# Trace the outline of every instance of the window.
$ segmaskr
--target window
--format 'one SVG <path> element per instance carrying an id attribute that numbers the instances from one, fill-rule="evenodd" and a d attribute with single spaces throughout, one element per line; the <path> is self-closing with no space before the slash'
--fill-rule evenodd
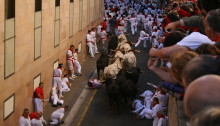
<path id="1" fill-rule="evenodd" d="M 82 24 L 83 10 L 83 0 L 80 0 L 79 3 L 79 31 L 83 30 L 82 29 Z"/>
<path id="2" fill-rule="evenodd" d="M 35 12 L 41 11 L 42 9 L 42 0 L 35 0 Z"/>
<path id="3" fill-rule="evenodd" d="M 93 20 L 94 22 L 96 19 L 96 15 L 97 17 L 96 11 L 96 7 L 95 7 L 97 4 L 96 5 L 96 0 L 94 0 L 94 13 Z"/>
<path id="4" fill-rule="evenodd" d="M 69 23 L 69 37 L 72 37 L 73 35 L 73 21 L 74 9 L 74 5 L 73 0 L 70 0 L 70 8 L 69 12 L 70 10 L 69 15 L 70 13 L 69 18 L 70 18 Z"/>
<path id="5" fill-rule="evenodd" d="M 8 19 L 16 17 L 15 16 L 15 0 L 5 0 L 5 19 Z"/>
<path id="6" fill-rule="evenodd" d="M 4 73 L 4 77 L 6 78 L 13 74 L 15 71 L 15 0 L 5 0 L 5 33 L 4 40 L 5 38 L 4 47 L 4 68 L 5 66 Z"/>
<path id="7" fill-rule="evenodd" d="M 59 58 L 58 60 L 54 62 L 54 67 L 53 65 L 54 69 L 58 69 L 57 68 L 59 64 Z"/>
<path id="8" fill-rule="evenodd" d="M 55 36 L 54 45 L 55 47 L 59 45 L 60 37 L 60 0 L 56 0 L 55 7 L 56 5 L 55 10 L 55 31 L 54 34 L 55 32 Z"/>
<path id="9" fill-rule="evenodd" d="M 34 80 L 34 92 L 35 90 L 39 85 L 39 84 L 41 81 L 41 74 L 39 74 L 34 78 L 33 82 Z"/>
<path id="10" fill-rule="evenodd" d="M 56 8 L 57 7 L 60 6 L 60 0 L 56 0 L 55 3 Z"/>
<path id="11" fill-rule="evenodd" d="M 4 101 L 4 115 L 3 113 L 4 117 L 4 120 L 8 118 L 14 111 L 15 107 L 15 94 L 12 95 Z"/>
<path id="12" fill-rule="evenodd" d="M 102 0 L 99 0 L 99 17 L 101 18 L 103 14 L 102 13 Z"/>
<path id="13" fill-rule="evenodd" d="M 78 45 L 78 53 L 80 53 L 82 48 L 82 43 L 81 41 Z"/>
<path id="14" fill-rule="evenodd" d="M 87 0 L 87 25 L 91 24 L 90 23 L 90 0 Z"/>
<path id="15" fill-rule="evenodd" d="M 34 27 L 35 32 L 35 36 L 34 40 L 35 38 L 34 45 L 34 58 L 35 60 L 39 58 L 41 55 L 41 48 L 42 32 L 42 12 L 41 10 L 42 0 L 35 0 L 35 29 Z"/>

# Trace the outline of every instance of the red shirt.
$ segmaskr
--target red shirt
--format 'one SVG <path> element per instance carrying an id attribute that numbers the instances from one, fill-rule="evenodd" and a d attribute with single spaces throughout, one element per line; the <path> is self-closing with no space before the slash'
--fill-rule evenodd
<path id="1" fill-rule="evenodd" d="M 31 121 L 33 118 L 36 118 L 36 112 L 32 113 L 29 115 Z"/>
<path id="2" fill-rule="evenodd" d="M 182 17 L 187 17 L 191 16 L 191 14 L 184 10 L 180 9 L 178 12 L 179 16 Z"/>
<path id="3" fill-rule="evenodd" d="M 42 89 L 38 87 L 37 89 L 36 87 L 34 94 L 34 98 L 39 98 L 37 94 L 40 94 L 41 98 L 44 99 L 44 94 L 43 89 Z"/>
<path id="4" fill-rule="evenodd" d="M 107 28 L 107 22 L 104 21 L 102 26 L 104 29 L 105 31 Z"/>

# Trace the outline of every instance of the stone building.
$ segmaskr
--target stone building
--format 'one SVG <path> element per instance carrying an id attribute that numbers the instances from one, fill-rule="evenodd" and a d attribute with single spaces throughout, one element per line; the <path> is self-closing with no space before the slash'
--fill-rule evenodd
<path id="1" fill-rule="evenodd" d="M 104 0 L 0 0 L 0 126 L 13 126 L 18 125 L 18 120 L 22 113 L 24 108 L 29 108 L 32 113 L 34 109 L 33 102 L 33 93 L 39 82 L 41 81 L 45 83 L 44 91 L 46 99 L 48 99 L 52 83 L 53 70 L 60 62 L 65 64 L 66 52 L 70 44 L 74 44 L 79 50 L 79 59 L 82 63 L 87 54 L 86 51 L 85 35 L 88 29 L 98 25 L 103 20 Z"/>

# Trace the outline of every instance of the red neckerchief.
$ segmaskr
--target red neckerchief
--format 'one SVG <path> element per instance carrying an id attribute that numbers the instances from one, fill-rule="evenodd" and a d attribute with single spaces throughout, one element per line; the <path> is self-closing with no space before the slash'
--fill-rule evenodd
<path id="1" fill-rule="evenodd" d="M 213 40 L 216 42 L 220 42 L 220 36 L 219 36 L 217 37 L 215 37 L 217 38 Z"/>
<path id="2" fill-rule="evenodd" d="M 164 115 L 160 115 L 162 116 L 159 116 L 159 118 L 164 118 L 165 120 L 165 116 Z"/>
<path id="3" fill-rule="evenodd" d="M 59 67 L 57 67 L 57 69 L 62 69 Z"/>
<path id="4" fill-rule="evenodd" d="M 160 94 L 165 95 L 166 95 L 166 92 L 160 92 Z"/>
<path id="5" fill-rule="evenodd" d="M 27 119 L 29 118 L 27 117 L 25 117 L 24 114 L 22 116 Z"/>
<path id="6" fill-rule="evenodd" d="M 153 106 L 153 107 L 157 105 L 158 103 L 154 105 Z"/>

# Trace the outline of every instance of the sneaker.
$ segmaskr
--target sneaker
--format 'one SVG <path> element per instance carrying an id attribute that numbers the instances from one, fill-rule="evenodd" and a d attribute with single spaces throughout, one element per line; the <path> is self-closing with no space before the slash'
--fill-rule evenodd
<path id="1" fill-rule="evenodd" d="M 65 122 L 63 121 L 58 122 L 63 124 Z"/>
<path id="2" fill-rule="evenodd" d="M 69 78 L 70 81 L 74 81 L 74 78 L 70 77 L 72 78 Z"/>
<path id="3" fill-rule="evenodd" d="M 76 75 L 72 75 L 72 78 L 76 78 L 77 76 Z"/>
<path id="4" fill-rule="evenodd" d="M 93 56 L 91 56 L 91 58 L 96 58 Z"/>
<path id="5" fill-rule="evenodd" d="M 82 74 L 80 73 L 78 73 L 78 76 L 82 76 Z"/>
<path id="6" fill-rule="evenodd" d="M 99 52 L 96 52 L 97 55 Z"/>

